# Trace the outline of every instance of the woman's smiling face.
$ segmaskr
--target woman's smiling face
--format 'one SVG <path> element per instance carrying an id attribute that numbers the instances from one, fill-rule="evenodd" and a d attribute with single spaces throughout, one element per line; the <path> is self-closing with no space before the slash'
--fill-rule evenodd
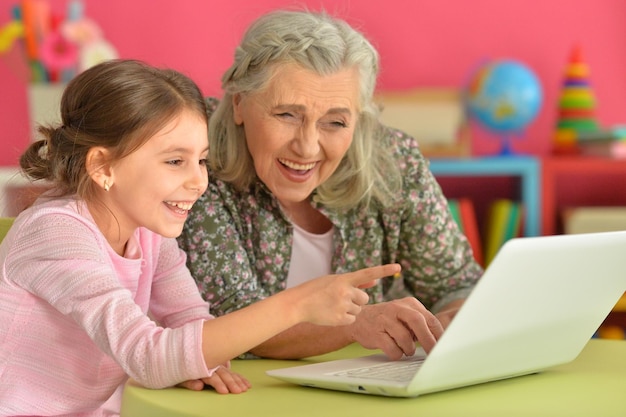
<path id="1" fill-rule="evenodd" d="M 307 200 L 314 189 L 328 179 L 338 166 L 351 144 L 359 111 L 359 81 L 356 69 L 349 68 L 327 76 L 323 76 L 294 64 L 278 67 L 268 86 L 264 91 L 244 96 L 236 95 L 233 99 L 235 121 L 244 127 L 248 149 L 253 159 L 257 175 L 285 207 Z"/>

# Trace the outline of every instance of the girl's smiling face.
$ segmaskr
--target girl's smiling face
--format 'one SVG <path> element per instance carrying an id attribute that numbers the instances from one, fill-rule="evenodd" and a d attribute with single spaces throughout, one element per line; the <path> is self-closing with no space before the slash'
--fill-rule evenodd
<path id="1" fill-rule="evenodd" d="M 265 91 L 248 95 L 236 95 L 233 99 L 235 121 L 244 127 L 248 149 L 253 159 L 257 175 L 277 198 L 284 207 L 289 207 L 305 201 L 317 187 L 328 179 L 336 169 L 351 145 L 359 111 L 359 89 L 358 74 L 355 69 L 349 68 L 327 76 L 323 76 L 294 64 L 278 67 Z"/>
<path id="2" fill-rule="evenodd" d="M 206 161 L 208 149 L 207 124 L 199 115 L 190 111 L 184 111 L 135 151 L 120 160 L 113 163 L 110 168 L 110 191 L 101 193 L 106 209 L 90 208 L 99 226 L 112 246 L 120 252 L 136 228 L 143 227 L 166 237 L 175 237 L 179 235 L 192 205 L 207 188 L 208 180 Z"/>

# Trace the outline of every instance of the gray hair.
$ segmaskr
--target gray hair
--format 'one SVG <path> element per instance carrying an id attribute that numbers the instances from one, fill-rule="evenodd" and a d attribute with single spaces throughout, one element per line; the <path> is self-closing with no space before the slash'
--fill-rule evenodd
<path id="1" fill-rule="evenodd" d="M 209 123 L 210 152 L 209 163 L 214 175 L 218 178 L 231 183 L 240 190 L 245 190 L 252 184 L 256 177 L 253 161 L 248 151 L 243 128 L 235 123 L 232 99 L 234 95 L 260 92 L 267 86 L 278 66 L 289 63 L 293 63 L 322 75 L 330 75 L 347 68 L 356 67 L 359 73 L 360 91 L 359 115 L 351 146 L 336 170 L 316 191 L 316 200 L 330 207 L 347 209 L 362 203 L 368 205 L 373 198 L 384 205 L 391 199 L 400 182 L 398 170 L 389 152 L 381 149 L 383 129 L 378 120 L 378 109 L 372 100 L 379 68 L 379 54 L 365 37 L 342 20 L 334 18 L 325 13 L 283 10 L 269 13 L 259 18 L 249 27 L 235 52 L 234 63 L 223 75 L 222 84 L 224 95 Z"/>

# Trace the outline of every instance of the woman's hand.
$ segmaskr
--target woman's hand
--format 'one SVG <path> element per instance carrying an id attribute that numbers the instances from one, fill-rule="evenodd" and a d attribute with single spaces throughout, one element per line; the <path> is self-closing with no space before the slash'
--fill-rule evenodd
<path id="1" fill-rule="evenodd" d="M 416 299 L 410 297 L 383 303 L 365 306 L 352 326 L 353 339 L 367 349 L 380 349 L 392 360 L 400 359 L 403 354 L 409 356 L 414 354 L 416 347 L 415 343 L 419 342 L 427 353 L 431 350 L 443 333 L 444 327 L 438 318 L 429 311 Z"/>
<path id="2" fill-rule="evenodd" d="M 210 377 L 194 380 L 189 380 L 178 384 L 178 386 L 192 390 L 197 391 L 203 390 L 207 386 L 213 387 L 217 393 L 224 394 L 232 393 L 236 394 L 245 392 L 252 386 L 246 378 L 224 366 L 220 366 Z"/>
<path id="3" fill-rule="evenodd" d="M 449 303 L 444 306 L 436 315 L 439 320 L 444 328 L 445 330 L 460 309 L 466 299 L 460 299 Z"/>

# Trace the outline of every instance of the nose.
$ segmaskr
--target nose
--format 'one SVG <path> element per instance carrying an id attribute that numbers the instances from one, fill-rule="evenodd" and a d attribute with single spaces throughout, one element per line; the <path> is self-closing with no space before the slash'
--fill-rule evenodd
<path id="1" fill-rule="evenodd" d="M 319 154 L 320 146 L 320 133 L 316 124 L 317 123 L 303 123 L 296 133 L 292 142 L 293 151 L 302 158 L 312 158 Z"/>
<path id="2" fill-rule="evenodd" d="M 195 191 L 200 195 L 205 191 L 208 185 L 208 174 L 207 169 L 205 164 L 191 164 L 190 171 L 185 186 L 187 189 Z"/>

